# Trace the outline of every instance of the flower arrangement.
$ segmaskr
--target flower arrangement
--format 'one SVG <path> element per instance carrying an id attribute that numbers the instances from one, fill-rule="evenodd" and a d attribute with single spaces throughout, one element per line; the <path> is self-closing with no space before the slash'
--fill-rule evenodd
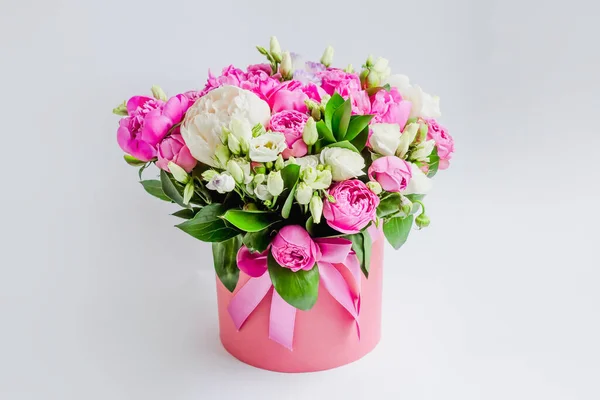
<path id="1" fill-rule="evenodd" d="M 153 163 L 160 169 L 160 179 L 140 181 L 145 190 L 153 196 L 181 207 L 174 215 L 185 220 L 176 227 L 198 239 L 212 244 L 216 275 L 231 293 L 236 289 L 241 271 L 252 278 L 265 277 L 288 308 L 309 311 L 317 302 L 320 280 L 350 313 L 358 314 L 358 308 L 344 305 L 344 296 L 360 296 L 336 287 L 338 280 L 333 264 L 340 263 L 355 265 L 368 278 L 373 232 L 381 231 L 396 250 L 403 245 L 414 225 L 422 229 L 430 224 L 422 200 L 432 187 L 431 178 L 440 170 L 447 168 L 454 150 L 453 139 L 437 119 L 440 115 L 439 99 L 426 93 L 403 75 L 391 75 L 387 59 L 368 57 L 360 72 L 332 67 L 333 49 L 328 47 L 319 62 L 303 62 L 299 56 L 281 51 L 277 38 L 272 38 L 269 50 L 258 46 L 258 51 L 267 58 L 268 63 L 251 65 L 245 71 L 229 65 L 217 77 L 210 73 L 205 88 L 168 97 L 158 86 L 152 87 L 152 96 L 134 96 L 113 110 L 120 117 L 117 139 L 127 163 L 140 168 L 139 175 Z M 248 315 L 237 318 L 235 309 L 230 311 L 239 328 Z M 291 348 L 289 339 L 272 335 L 274 340 Z"/>

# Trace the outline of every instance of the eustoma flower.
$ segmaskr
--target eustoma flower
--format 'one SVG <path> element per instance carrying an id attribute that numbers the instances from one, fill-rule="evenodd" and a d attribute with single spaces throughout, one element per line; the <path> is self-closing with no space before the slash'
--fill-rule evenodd
<path id="1" fill-rule="evenodd" d="M 328 191 L 333 201 L 325 201 L 323 210 L 323 214 L 329 226 L 341 232 L 348 234 L 358 233 L 376 218 L 376 210 L 379 203 L 379 198 L 362 182 L 358 180 L 348 180 L 337 184 Z"/>

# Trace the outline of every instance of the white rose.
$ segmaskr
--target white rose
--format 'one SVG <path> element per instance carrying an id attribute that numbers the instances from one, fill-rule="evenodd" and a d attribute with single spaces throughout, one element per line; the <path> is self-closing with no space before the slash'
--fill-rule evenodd
<path id="1" fill-rule="evenodd" d="M 235 187 L 235 181 L 233 177 L 228 173 L 222 173 L 213 176 L 209 181 L 206 186 L 209 190 L 214 190 L 222 194 L 233 191 Z"/>
<path id="2" fill-rule="evenodd" d="M 250 159 L 255 162 L 264 162 L 275 161 L 280 153 L 287 148 L 285 137 L 283 134 L 275 132 L 270 132 L 251 139 L 249 153 Z"/>
<path id="3" fill-rule="evenodd" d="M 318 166 L 319 162 L 319 157 L 315 155 L 308 155 L 303 157 L 297 158 L 294 159 L 294 164 L 300 165 L 302 171 L 305 168 L 311 166 L 309 167 L 315 168 Z"/>
<path id="4" fill-rule="evenodd" d="M 323 149 L 320 156 L 321 158 L 321 163 L 331 167 L 332 177 L 334 181 L 343 181 L 352 178 L 364 175 L 363 168 L 366 166 L 363 158 L 360 154 L 348 149 L 337 147 L 329 147 Z"/>
<path id="5" fill-rule="evenodd" d="M 211 91 L 197 101 L 187 112 L 181 126 L 181 134 L 192 155 L 202 163 L 215 167 L 224 167 L 215 158 L 216 147 L 222 143 L 221 137 L 223 128 L 230 128 L 232 120 L 236 119 L 247 122 L 251 127 L 259 123 L 267 124 L 270 118 L 270 109 L 267 103 L 255 94 L 249 91 L 232 86 L 223 86 Z"/>
<path id="6" fill-rule="evenodd" d="M 412 163 L 408 163 L 411 168 L 412 177 L 411 177 L 407 186 L 404 190 L 400 193 L 404 195 L 415 194 L 428 194 L 432 187 L 432 180 L 425 175 L 418 166 Z"/>
<path id="7" fill-rule="evenodd" d="M 394 156 L 400 144 L 400 138 L 401 136 L 399 124 L 379 123 L 371 125 L 371 129 L 372 133 L 369 142 L 373 150 L 378 153 L 385 156 Z"/>
<path id="8" fill-rule="evenodd" d="M 396 87 L 401 94 L 403 99 L 411 102 L 412 104 L 410 116 L 412 118 L 416 117 L 429 118 L 437 118 L 441 116 L 439 101 L 439 97 L 426 93 L 417 85 L 411 85 L 408 77 L 401 75 L 392 75 L 386 79 L 384 83 L 386 83 L 393 87 Z"/>

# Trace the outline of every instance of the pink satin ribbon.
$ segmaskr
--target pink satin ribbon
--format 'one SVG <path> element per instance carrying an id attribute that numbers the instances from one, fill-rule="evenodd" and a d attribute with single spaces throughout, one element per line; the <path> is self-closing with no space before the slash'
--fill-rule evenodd
<path id="1" fill-rule="evenodd" d="M 340 238 L 322 238 L 314 240 L 320 250 L 321 256 L 317 262 L 322 285 L 331 295 L 355 320 L 358 336 L 360 340 L 360 326 L 359 322 L 361 274 L 360 263 L 351 247 L 352 241 Z M 252 278 L 233 296 L 228 307 L 228 311 L 238 332 L 247 319 L 269 292 L 273 286 L 267 270 L 267 251 L 261 254 L 252 253 L 243 245 L 238 254 L 238 267 Z M 269 338 L 292 351 L 293 343 L 295 320 L 297 309 L 289 304 L 273 289 L 272 293 L 269 323 Z M 374 229 L 369 231 L 374 242 L 377 238 L 380 230 Z"/>

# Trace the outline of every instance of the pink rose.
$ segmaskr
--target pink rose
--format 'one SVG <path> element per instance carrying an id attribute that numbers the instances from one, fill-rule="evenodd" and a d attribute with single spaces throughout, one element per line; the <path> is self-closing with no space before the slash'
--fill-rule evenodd
<path id="1" fill-rule="evenodd" d="M 379 198 L 371 191 L 367 187 L 362 181 L 354 179 L 340 182 L 334 186 L 329 190 L 329 194 L 334 198 L 335 202 L 324 201 L 323 214 L 329 226 L 338 231 L 348 234 L 358 233 L 370 223 L 376 216 L 376 210 L 379 204 Z"/>
<path id="2" fill-rule="evenodd" d="M 310 82 L 309 82 L 302 88 L 303 92 L 307 95 L 310 100 L 314 100 L 315 102 L 320 103 L 325 95 L 327 94 L 322 88 L 314 83 Z"/>
<path id="3" fill-rule="evenodd" d="M 350 94 L 361 90 L 361 86 L 359 76 L 356 74 L 348 73 L 340 69 L 330 68 L 325 71 L 317 72 L 316 76 L 321 79 L 321 87 L 330 95 L 336 92 L 346 99 Z"/>
<path id="4" fill-rule="evenodd" d="M 351 101 L 352 107 L 352 113 L 358 115 L 365 115 L 371 113 L 371 104 L 370 99 L 366 91 L 360 90 L 361 91 L 356 91 L 350 94 Z"/>
<path id="5" fill-rule="evenodd" d="M 280 266 L 291 269 L 294 273 L 300 270 L 310 270 L 315 266 L 316 262 L 320 257 L 320 252 L 317 246 L 308 233 L 304 228 L 298 225 L 288 225 L 281 229 L 271 243 L 271 252 L 274 258 Z"/>
<path id="6" fill-rule="evenodd" d="M 285 110 L 295 110 L 304 113 L 308 112 L 305 101 L 309 99 L 308 95 L 303 90 L 303 86 L 301 82 L 293 80 L 281 83 L 267 94 L 269 104 L 273 112 L 274 113 Z"/>
<path id="7" fill-rule="evenodd" d="M 426 122 L 428 126 L 427 138 L 435 140 L 440 160 L 439 165 L 439 169 L 447 169 L 449 166 L 449 161 L 451 158 L 454 151 L 454 142 L 452 136 L 447 132 L 446 128 L 438 124 L 435 119 L 427 119 Z"/>
<path id="8" fill-rule="evenodd" d="M 272 67 L 268 64 L 257 64 L 255 65 L 250 65 L 247 70 L 248 70 L 245 79 L 240 82 L 239 87 L 253 92 L 266 101 L 267 99 L 267 94 L 280 84 L 278 76 L 274 77 L 271 76 Z"/>
<path id="9" fill-rule="evenodd" d="M 402 131 L 408 120 L 412 104 L 411 102 L 403 100 L 401 95 L 394 86 L 389 92 L 386 90 L 380 90 L 372 97 L 372 101 L 370 113 L 375 115 L 371 123 L 398 123 Z"/>
<path id="10" fill-rule="evenodd" d="M 170 173 L 167 163 L 172 162 L 178 165 L 189 173 L 197 165 L 197 160 L 192 156 L 181 135 L 179 134 L 171 134 L 162 140 L 158 146 L 158 158 L 156 165 L 160 168 Z"/>
<path id="11" fill-rule="evenodd" d="M 297 157 L 301 157 L 307 154 L 307 147 L 302 138 L 303 129 L 308 119 L 307 115 L 294 110 L 287 110 L 285 111 L 281 111 L 273 115 L 270 120 L 269 126 L 272 131 L 284 134 L 288 147 L 289 148 L 283 151 L 282 156 L 287 160 L 290 156 Z"/>
<path id="12" fill-rule="evenodd" d="M 204 89 L 201 93 L 201 97 L 212 90 L 221 86 L 229 85 L 233 86 L 240 87 L 241 82 L 246 81 L 246 74 L 240 69 L 236 68 L 232 65 L 228 65 L 230 66 L 223 68 L 221 76 L 215 77 L 209 69 L 209 77 L 207 81 L 206 85 Z"/>
<path id="13" fill-rule="evenodd" d="M 378 182 L 385 191 L 392 192 L 400 192 L 406 188 L 412 176 L 410 165 L 405 161 L 395 156 L 386 156 L 377 159 L 373 162 L 368 171 L 369 178 Z"/>
<path id="14" fill-rule="evenodd" d="M 129 115 L 120 120 L 117 135 L 118 145 L 128 154 L 142 161 L 149 161 L 156 157 L 158 144 L 175 124 L 179 123 L 192 103 L 187 96 L 181 94 L 170 98 L 167 102 L 144 96 L 135 96 L 129 99 L 126 106 Z"/>

